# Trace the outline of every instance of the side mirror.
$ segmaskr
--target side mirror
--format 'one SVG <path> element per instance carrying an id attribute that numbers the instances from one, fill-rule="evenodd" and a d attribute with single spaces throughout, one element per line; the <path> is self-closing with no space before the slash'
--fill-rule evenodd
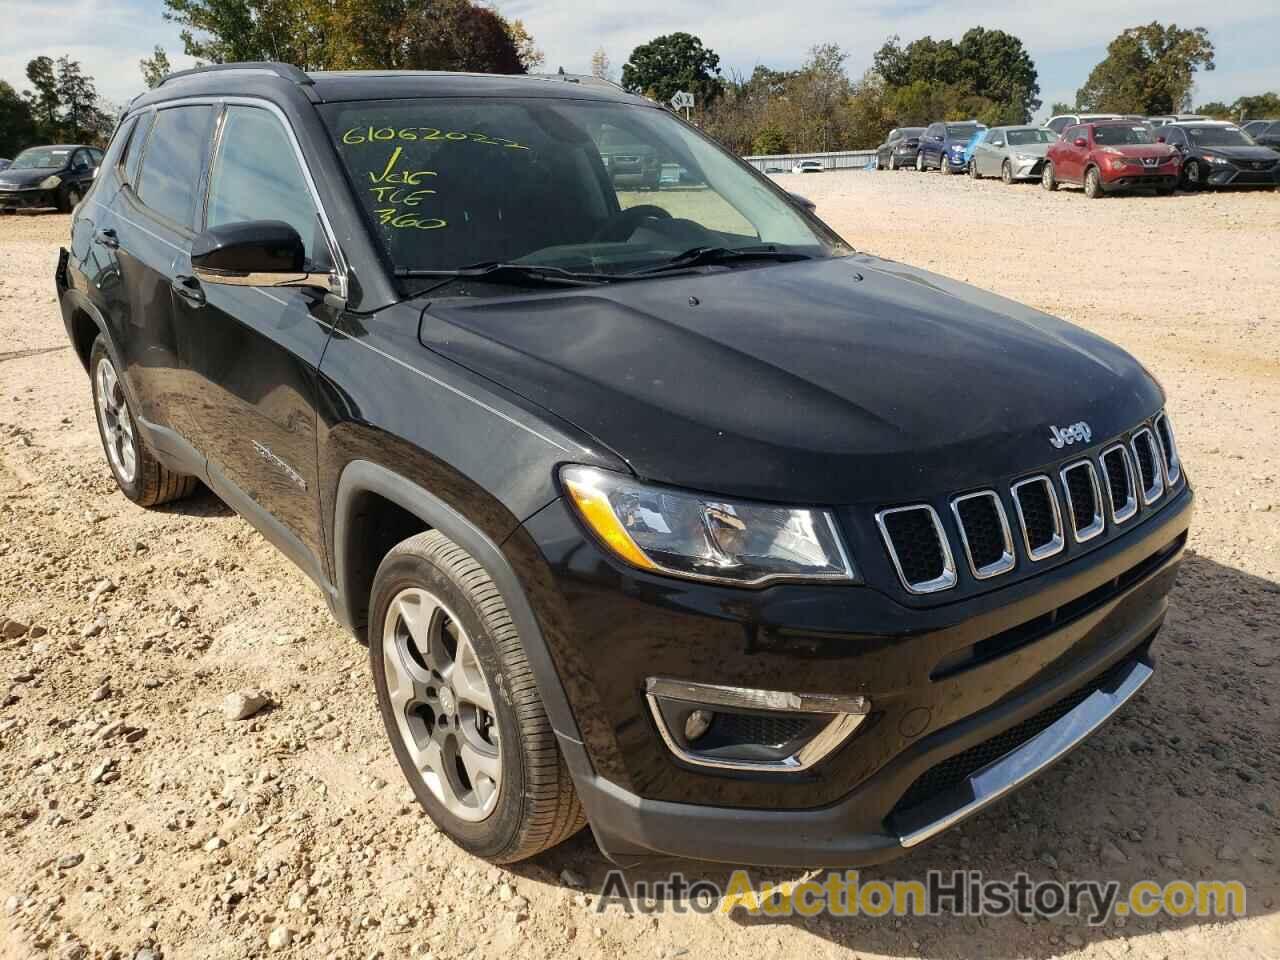
<path id="1" fill-rule="evenodd" d="M 281 221 L 262 220 L 241 222 L 210 228 L 195 238 L 192 244 L 191 260 L 194 273 L 202 281 L 214 284 L 249 286 L 314 286 L 328 289 L 328 276 L 308 273 L 305 268 L 305 251 L 301 237 L 293 227 Z"/>
<path id="2" fill-rule="evenodd" d="M 934 134 L 930 139 L 935 142 L 942 142 L 944 138 L 942 135 Z"/>
<path id="3" fill-rule="evenodd" d="M 788 194 L 793 202 L 807 211 L 812 213 L 816 208 L 816 204 L 805 197 L 793 192 Z"/>
<path id="4" fill-rule="evenodd" d="M 1088 142 L 1086 138 L 1082 137 L 1078 137 L 1073 140 L 1074 146 L 1082 148 L 1087 148 Z"/>

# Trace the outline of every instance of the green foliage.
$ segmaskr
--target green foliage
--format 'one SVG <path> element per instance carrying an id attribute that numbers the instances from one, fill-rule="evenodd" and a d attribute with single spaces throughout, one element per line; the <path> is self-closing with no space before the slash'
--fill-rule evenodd
<path id="1" fill-rule="evenodd" d="M 1204 104 L 1197 108 L 1195 112 L 1202 115 L 1221 120 L 1234 120 L 1236 115 L 1232 108 L 1224 103 L 1215 101 Z"/>
<path id="2" fill-rule="evenodd" d="M 751 153 L 759 155 L 772 155 L 789 153 L 790 149 L 784 132 L 778 128 L 770 126 L 762 129 L 756 134 L 751 146 Z"/>
<path id="3" fill-rule="evenodd" d="M 279 60 L 307 69 L 430 69 L 504 73 L 520 73 L 540 64 L 543 58 L 521 20 L 508 21 L 491 8 L 462 0 L 199 0 L 165 0 L 165 18 L 179 24 L 186 54 L 213 63 L 250 60 Z"/>
<path id="4" fill-rule="evenodd" d="M 46 143 L 62 141 L 99 143 L 110 134 L 112 119 L 100 105 L 93 79 L 84 73 L 79 62 L 64 55 L 55 61 L 50 56 L 38 56 L 27 63 L 26 74 L 33 88 L 24 92 L 25 115 L 30 124 L 29 129 L 21 119 L 21 111 L 12 113 L 32 141 Z M 0 135 L 10 136 L 7 130 L 0 130 Z"/>
<path id="5" fill-rule="evenodd" d="M 26 100 L 7 82 L 0 80 L 0 156 L 11 158 L 36 141 L 36 124 L 32 114 L 30 103 Z"/>
<path id="6" fill-rule="evenodd" d="M 658 37 L 634 49 L 621 74 L 622 85 L 628 90 L 648 95 L 665 104 L 679 91 L 691 92 L 699 109 L 708 108 L 722 93 L 718 54 L 703 45 L 700 39 L 688 33 L 678 32 Z"/>
<path id="7" fill-rule="evenodd" d="M 1280 118 L 1280 93 L 1274 92 L 1268 92 L 1259 95 L 1239 97 L 1231 106 L 1233 119 L 1245 120 L 1252 119 Z"/>
<path id="8" fill-rule="evenodd" d="M 1074 105 L 1063 102 L 1054 102 L 1050 109 L 1051 116 L 1073 113 L 1076 109 Z"/>
<path id="9" fill-rule="evenodd" d="M 150 89 L 157 87 L 172 70 L 170 62 L 165 51 L 161 46 L 156 45 L 152 57 L 140 59 L 139 66 L 146 86 Z"/>
<path id="10" fill-rule="evenodd" d="M 1084 110 L 1159 115 L 1179 112 L 1189 106 L 1194 74 L 1199 69 L 1214 70 L 1214 48 L 1205 28 L 1182 29 L 1173 24 L 1166 26 L 1154 21 L 1150 24 L 1125 30 L 1108 45 L 1106 58 L 1096 65 L 1077 95 L 1077 102 Z"/>
<path id="11" fill-rule="evenodd" d="M 47 56 L 39 56 L 29 61 L 26 68 L 26 76 L 34 89 L 26 92 L 25 96 L 31 108 L 31 113 L 40 127 L 40 132 L 56 133 L 60 126 L 59 112 L 60 102 L 57 87 L 57 79 L 53 59 Z"/>

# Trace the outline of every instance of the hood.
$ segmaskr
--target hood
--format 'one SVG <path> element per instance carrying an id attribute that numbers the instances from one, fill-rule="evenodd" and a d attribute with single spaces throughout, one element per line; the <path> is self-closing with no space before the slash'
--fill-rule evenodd
<path id="1" fill-rule="evenodd" d="M 977 487 L 1059 460 L 1065 455 L 1050 443 L 1050 426 L 1089 422 L 1096 442 L 1131 427 L 1160 408 L 1161 391 L 1138 363 L 1118 347 L 1061 321 L 983 291 L 889 261 L 860 256 L 665 278 L 569 292 L 472 301 L 457 298 L 428 305 L 421 316 L 420 337 L 424 345 L 511 389 L 584 430 L 627 462 L 640 478 L 726 495 L 814 504 L 880 503 Z"/>
<path id="2" fill-rule="evenodd" d="M 1154 143 L 1156 144 L 1134 144 L 1097 146 L 1096 150 L 1101 153 L 1109 153 L 1132 158 L 1147 158 L 1154 157 L 1167 159 L 1178 155 L 1178 151 L 1173 147 L 1167 144 Z"/>
<path id="3" fill-rule="evenodd" d="M 1031 156 L 1045 156 L 1051 144 L 1043 142 L 1021 145 L 1006 145 L 1007 151 L 1011 154 L 1023 154 Z"/>
<path id="4" fill-rule="evenodd" d="M 16 188 L 34 187 L 50 176 L 59 173 L 62 168 L 57 167 L 49 168 L 31 168 L 16 170 L 10 168 L 0 171 L 0 186 Z"/>
<path id="5" fill-rule="evenodd" d="M 1257 160 L 1264 161 L 1274 161 L 1276 157 L 1276 151 L 1268 147 L 1259 145 L 1236 145 L 1232 146 L 1207 146 L 1199 148 L 1196 152 L 1205 155 L 1213 155 L 1245 162 Z"/>

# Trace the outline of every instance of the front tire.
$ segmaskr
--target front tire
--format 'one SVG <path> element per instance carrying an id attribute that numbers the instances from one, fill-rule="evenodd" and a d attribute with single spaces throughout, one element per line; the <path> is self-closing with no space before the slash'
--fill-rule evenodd
<path id="1" fill-rule="evenodd" d="M 394 753 L 417 799 L 437 826 L 464 850 L 497 864 L 526 859 L 569 838 L 585 824 L 585 817 L 540 698 L 521 641 L 496 585 L 477 561 L 437 530 L 411 537 L 388 552 L 375 575 L 370 603 L 369 653 L 379 707 Z"/>
<path id="2" fill-rule="evenodd" d="M 1097 199 L 1103 196 L 1103 191 L 1099 170 L 1095 167 L 1090 167 L 1086 172 L 1084 183 L 1084 192 L 1086 197 L 1090 199 Z"/>
<path id="3" fill-rule="evenodd" d="M 1003 162 L 1001 170 L 1001 178 L 1004 184 L 1008 185 L 1012 185 L 1013 181 L 1013 176 L 1010 162 L 1006 160 Z"/>
<path id="4" fill-rule="evenodd" d="M 107 350 L 105 339 L 100 335 L 92 345 L 89 369 L 97 426 L 110 469 L 121 491 L 132 501 L 140 506 L 151 507 L 188 497 L 195 489 L 198 482 L 195 477 L 171 471 L 157 460 L 137 430 L 133 413 L 121 379 Z"/>
<path id="5" fill-rule="evenodd" d="M 59 199 L 58 210 L 63 213 L 70 213 L 80 202 L 83 196 L 79 187 L 75 185 L 70 185 L 64 190 Z"/>
<path id="6" fill-rule="evenodd" d="M 976 158 L 970 160 L 968 167 L 968 172 L 971 178 L 975 180 L 981 179 Z"/>
<path id="7" fill-rule="evenodd" d="M 1046 161 L 1042 171 L 1041 184 L 1046 191 L 1053 192 L 1058 189 L 1058 184 L 1053 165 L 1051 161 Z"/>
<path id="8" fill-rule="evenodd" d="M 926 168 L 925 166 L 923 152 L 918 152 L 916 159 L 916 170 L 919 172 L 924 172 Z"/>
<path id="9" fill-rule="evenodd" d="M 1197 160 L 1190 160 L 1183 166 L 1183 173 L 1184 189 L 1191 191 L 1199 190 L 1203 185 L 1203 176 L 1201 166 Z"/>
<path id="10" fill-rule="evenodd" d="M 892 172 L 897 170 L 897 165 L 896 156 L 890 155 L 888 162 L 888 170 Z"/>

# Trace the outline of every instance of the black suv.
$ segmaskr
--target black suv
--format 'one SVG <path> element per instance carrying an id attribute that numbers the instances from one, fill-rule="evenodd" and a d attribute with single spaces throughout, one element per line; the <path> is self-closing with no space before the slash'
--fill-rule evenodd
<path id="1" fill-rule="evenodd" d="M 531 856 L 590 823 L 602 850 L 621 864 L 658 854 L 754 863 L 847 865 L 883 860 L 936 834 L 1021 784 L 1088 736 L 1151 676 L 1150 652 L 1185 543 L 1193 503 L 1157 382 L 1126 352 L 1071 325 L 962 283 L 855 252 L 769 180 L 657 104 L 587 80 L 438 74 L 315 73 L 259 63 L 209 68 L 173 77 L 129 106 L 57 267 L 57 287 L 68 333 L 87 369 L 107 460 L 124 494 L 143 506 L 166 502 L 205 482 L 315 580 L 338 619 L 368 644 L 376 697 L 397 759 L 426 811 L 462 847 L 498 862 Z M 617 188 L 601 159 L 604 138 L 643 145 L 689 174 L 639 198 Z"/>
<path id="2" fill-rule="evenodd" d="M 96 147 L 75 144 L 33 147 L 23 151 L 0 171 L 0 210 L 54 208 L 68 213 L 80 202 L 96 175 L 104 153 Z"/>

